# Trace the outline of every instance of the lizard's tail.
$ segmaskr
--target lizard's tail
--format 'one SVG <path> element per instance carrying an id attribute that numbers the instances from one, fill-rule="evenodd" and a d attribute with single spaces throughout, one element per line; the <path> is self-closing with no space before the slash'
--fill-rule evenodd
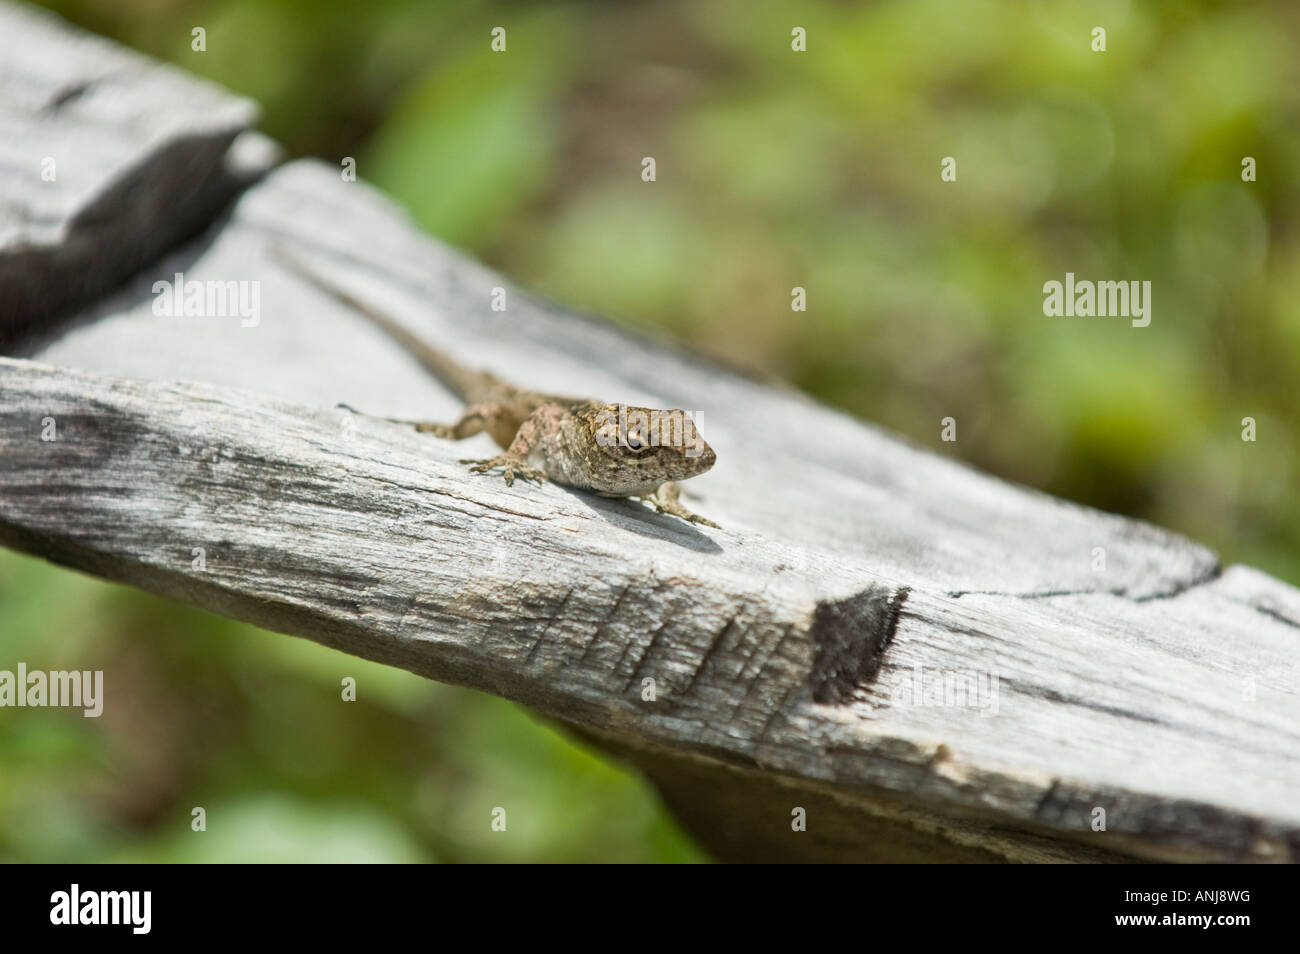
<path id="1" fill-rule="evenodd" d="M 490 376 L 485 373 L 472 371 L 428 344 L 414 333 L 388 315 L 361 301 L 352 294 L 324 277 L 313 267 L 281 245 L 273 245 L 270 254 L 307 282 L 363 315 L 386 333 L 467 404 L 479 400 Z"/>

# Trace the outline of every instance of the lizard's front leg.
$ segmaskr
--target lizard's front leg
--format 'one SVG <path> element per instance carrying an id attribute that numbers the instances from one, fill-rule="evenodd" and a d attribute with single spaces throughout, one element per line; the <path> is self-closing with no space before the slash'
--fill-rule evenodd
<path id="1" fill-rule="evenodd" d="M 652 504 L 658 513 L 672 515 L 693 523 L 697 523 L 718 529 L 722 529 L 717 524 L 691 511 L 680 503 L 680 486 L 675 482 L 669 481 L 660 485 L 653 494 L 645 495 L 640 498 Z"/>
<path id="2" fill-rule="evenodd" d="M 533 480 L 539 483 L 545 482 L 547 478 L 545 471 L 528 466 L 527 459 L 541 438 L 541 433 L 538 416 L 534 414 L 520 426 L 508 448 L 504 453 L 488 459 L 462 459 L 460 463 L 469 464 L 471 473 L 484 473 L 497 467 L 504 468 L 504 478 L 507 486 L 511 486 L 516 475 L 525 480 Z"/>

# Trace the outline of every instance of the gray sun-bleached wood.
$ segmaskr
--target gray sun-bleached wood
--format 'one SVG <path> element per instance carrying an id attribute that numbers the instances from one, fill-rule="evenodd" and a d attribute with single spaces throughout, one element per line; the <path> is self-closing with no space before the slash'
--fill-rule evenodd
<path id="1" fill-rule="evenodd" d="M 147 221 L 117 222 L 124 238 L 94 251 L 102 273 L 134 277 L 68 322 L 58 322 L 12 267 L 15 246 L 0 245 L 0 299 L 8 295 L 14 321 L 40 333 L 0 364 L 0 543 L 327 646 L 527 703 L 644 770 L 696 835 L 723 858 L 837 860 L 1293 860 L 1300 855 L 1300 592 L 1249 567 L 1220 568 L 1214 553 L 1177 535 L 1002 482 L 775 386 L 527 296 L 501 277 L 421 234 L 379 194 L 322 163 L 292 162 L 255 183 L 204 234 L 137 272 L 128 260 Z M 714 471 L 685 485 L 689 505 L 723 525 L 721 532 L 688 526 L 635 503 L 469 475 L 455 458 L 487 453 L 486 437 L 455 445 L 333 407 L 340 400 L 376 415 L 452 419 L 457 403 L 370 324 L 273 264 L 267 249 L 281 242 L 457 356 L 531 388 L 691 410 L 720 458 Z M 155 316 L 153 284 L 181 272 L 189 280 L 259 282 L 260 321 Z M 907 686 L 965 672 L 997 679 L 996 709 L 909 700 Z M 130 173 L 104 169 L 99 194 L 141 188 Z M 494 288 L 507 289 L 508 311 L 489 309 Z M 793 809 L 807 810 L 807 832 L 791 831 Z M 149 154 L 163 168 L 172 161 L 161 144 Z"/>
<path id="2" fill-rule="evenodd" d="M 0 3 L 0 290 L 0 349 L 26 331 L 28 318 L 89 303 L 162 254 L 206 227 L 236 193 L 273 165 L 279 148 L 249 127 L 258 115 L 256 104 L 98 37 L 69 27 L 51 12 L 25 5 Z"/>

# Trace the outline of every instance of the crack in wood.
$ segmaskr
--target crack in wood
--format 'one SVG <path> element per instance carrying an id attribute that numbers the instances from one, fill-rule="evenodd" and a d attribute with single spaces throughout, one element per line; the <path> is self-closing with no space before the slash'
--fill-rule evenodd
<path id="1" fill-rule="evenodd" d="M 682 694 L 688 696 L 692 693 L 699 679 L 726 637 L 736 625 L 738 617 L 742 611 L 738 609 L 713 636 L 710 641 L 709 645 L 692 672 L 692 675 Z"/>

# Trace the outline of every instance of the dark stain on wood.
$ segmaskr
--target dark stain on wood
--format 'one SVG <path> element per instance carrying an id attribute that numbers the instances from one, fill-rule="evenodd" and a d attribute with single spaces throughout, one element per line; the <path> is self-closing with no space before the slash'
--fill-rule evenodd
<path id="1" fill-rule="evenodd" d="M 850 701 L 855 690 L 874 681 L 880 670 L 885 651 L 894 635 L 900 611 L 909 593 L 907 586 L 896 590 L 873 584 L 845 600 L 818 603 L 809 636 L 814 644 L 815 659 L 810 678 L 814 701 L 820 704 L 840 705 Z"/>

